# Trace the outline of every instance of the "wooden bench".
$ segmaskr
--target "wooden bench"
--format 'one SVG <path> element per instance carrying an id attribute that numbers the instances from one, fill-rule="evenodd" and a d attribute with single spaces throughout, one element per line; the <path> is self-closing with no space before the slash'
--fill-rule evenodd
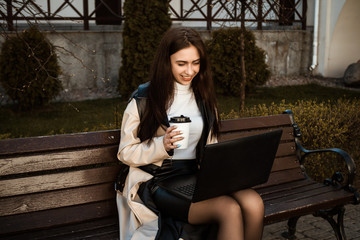
<path id="1" fill-rule="evenodd" d="M 108 131 L 3 140 L 0 141 L 0 239 L 119 239 L 117 212 L 115 201 L 114 181 L 119 170 L 119 165 L 116 156 L 119 140 L 119 130 Z M 344 205 L 351 203 L 355 204 L 359 202 L 359 195 L 352 186 L 355 173 L 355 166 L 351 157 L 341 150 L 331 149 L 343 157 L 349 169 L 347 181 L 342 188 L 335 180 L 329 185 L 318 183 L 306 177 L 303 161 L 307 155 L 313 153 L 302 148 L 299 143 L 300 133 L 290 111 L 286 114 L 263 117 L 247 118 L 222 121 L 222 134 L 220 141 L 283 128 L 283 135 L 268 183 L 255 187 L 265 201 L 265 224 L 288 220 L 289 230 L 284 236 L 290 238 L 295 234 L 297 221 L 302 215 L 313 214 L 324 218 L 331 224 L 338 239 L 344 239 L 343 217 L 344 213 Z"/>
<path id="2" fill-rule="evenodd" d="M 0 141 L 0 239 L 119 239 L 116 203 L 115 198 L 114 181 L 118 173 L 119 166 L 116 157 L 119 139 L 119 131 L 86 133 L 4 140 Z"/>

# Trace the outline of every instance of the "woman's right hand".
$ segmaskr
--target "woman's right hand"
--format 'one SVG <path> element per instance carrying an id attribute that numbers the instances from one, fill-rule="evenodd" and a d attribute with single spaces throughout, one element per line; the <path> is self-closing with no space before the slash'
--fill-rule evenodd
<path id="1" fill-rule="evenodd" d="M 175 149 L 180 147 L 181 146 L 173 143 L 175 143 L 183 139 L 183 137 L 177 137 L 183 133 L 180 131 L 176 131 L 174 130 L 178 127 L 174 126 L 173 126 L 168 128 L 167 129 L 164 136 L 163 141 L 164 146 L 166 151 L 170 151 L 171 149 Z"/>

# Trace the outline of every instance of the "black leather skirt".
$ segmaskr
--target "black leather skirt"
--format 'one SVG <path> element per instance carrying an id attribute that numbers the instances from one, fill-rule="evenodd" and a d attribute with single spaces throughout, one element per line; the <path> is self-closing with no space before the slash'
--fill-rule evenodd
<path id="1" fill-rule="evenodd" d="M 186 222 L 188 222 L 188 214 L 191 200 L 187 200 L 179 197 L 172 194 L 166 190 L 160 187 L 156 183 L 159 181 L 165 181 L 179 175 L 195 174 L 198 169 L 196 160 L 171 160 L 165 159 L 161 167 L 151 164 L 139 168 L 145 171 L 154 176 L 153 178 L 148 181 L 141 184 L 138 193 L 141 199 L 145 205 L 156 213 L 161 212 L 162 215 L 167 216 Z"/>

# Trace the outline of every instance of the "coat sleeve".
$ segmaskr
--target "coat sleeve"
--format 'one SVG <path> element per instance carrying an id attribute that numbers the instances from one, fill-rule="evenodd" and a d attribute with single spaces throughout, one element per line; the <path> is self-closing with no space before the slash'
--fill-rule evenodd
<path id="1" fill-rule="evenodd" d="M 148 143 L 147 141 L 141 142 L 137 135 L 140 120 L 137 108 L 136 100 L 132 99 L 124 111 L 121 128 L 121 137 L 117 156 L 120 161 L 128 165 L 133 167 L 137 167 L 153 163 L 160 165 L 164 159 L 170 158 L 170 157 L 163 144 L 163 135 L 159 135 L 155 137 Z"/>

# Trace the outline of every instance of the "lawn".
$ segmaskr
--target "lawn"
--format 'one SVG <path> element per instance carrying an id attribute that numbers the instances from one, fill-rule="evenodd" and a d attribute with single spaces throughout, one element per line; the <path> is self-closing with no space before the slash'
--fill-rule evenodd
<path id="1" fill-rule="evenodd" d="M 112 99 L 107 99 L 91 100 L 75 102 L 57 102 L 43 108 L 29 112 L 17 112 L 15 106 L 2 106 L 0 109 L 0 138 L 12 138 L 25 137 L 78 132 L 118 128 L 121 120 L 121 115 L 127 103 L 118 98 Z M 285 99 L 286 103 L 294 103 L 298 100 L 317 100 L 317 102 L 328 101 L 333 101 L 339 98 L 355 98 L 360 99 L 360 92 L 356 91 L 327 87 L 311 84 L 310 85 L 292 86 L 268 88 L 258 88 L 255 92 L 248 95 L 246 99 L 246 107 L 261 104 L 265 104 L 278 103 Z M 220 114 L 221 112 L 228 113 L 232 109 L 237 110 L 239 107 L 239 98 L 224 96 L 218 96 Z"/>
<path id="2" fill-rule="evenodd" d="M 307 84 L 309 85 L 289 86 L 280 87 L 264 88 L 257 88 L 255 92 L 247 95 L 245 102 L 246 107 L 255 105 L 264 104 L 268 105 L 272 103 L 280 103 L 283 99 L 288 103 L 294 103 L 299 100 L 315 100 L 318 102 L 328 101 L 328 100 L 332 101 L 336 100 L 340 98 L 348 98 L 352 99 L 355 98 L 360 99 L 360 92 L 358 91 L 330 87 L 326 87 L 314 84 Z M 218 96 L 218 99 L 220 112 L 228 112 L 232 109 L 238 110 L 240 105 L 239 98 L 230 97 L 224 96 Z"/>

